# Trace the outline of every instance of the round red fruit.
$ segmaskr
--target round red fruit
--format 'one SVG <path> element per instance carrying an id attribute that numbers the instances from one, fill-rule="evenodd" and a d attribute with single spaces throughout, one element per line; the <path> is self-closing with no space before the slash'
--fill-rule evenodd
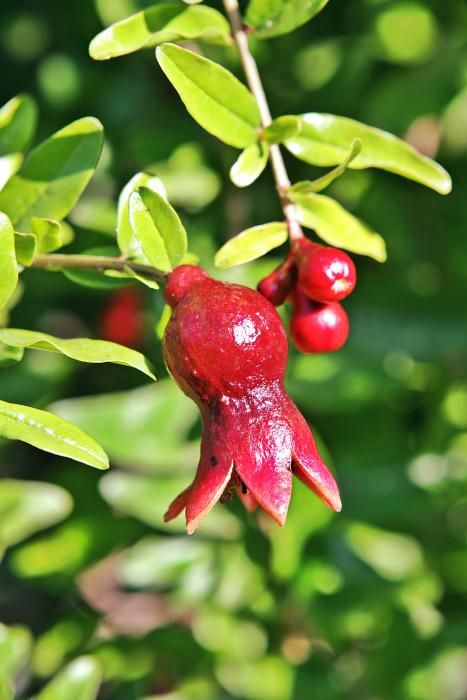
<path id="1" fill-rule="evenodd" d="M 348 338 L 349 332 L 349 319 L 343 307 L 337 302 L 325 303 L 316 302 L 309 299 L 298 286 L 293 292 L 293 311 L 290 326 L 291 337 L 297 348 L 304 353 L 320 353 L 337 351 L 344 345 Z"/>
<path id="2" fill-rule="evenodd" d="M 356 271 L 354 263 L 345 252 L 336 248 L 323 246 L 308 241 L 298 246 L 296 257 L 299 273 L 299 283 L 303 291 L 309 298 L 319 302 L 337 302 L 348 296 L 354 288 L 356 283 Z"/>

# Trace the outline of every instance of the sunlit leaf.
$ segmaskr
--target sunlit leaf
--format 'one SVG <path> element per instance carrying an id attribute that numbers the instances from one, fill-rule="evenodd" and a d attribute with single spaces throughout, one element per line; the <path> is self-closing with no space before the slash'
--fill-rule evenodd
<path id="1" fill-rule="evenodd" d="M 272 37 L 290 32 L 307 22 L 324 8 L 329 0 L 250 0 L 247 10 L 246 17 L 248 24 L 255 28 L 259 37 Z"/>
<path id="2" fill-rule="evenodd" d="M 176 212 L 166 200 L 155 192 L 145 187 L 141 187 L 129 197 L 129 217 L 135 240 L 140 248 L 140 255 L 147 263 L 163 271 L 168 271 L 180 263 L 187 251 L 187 234 Z"/>
<path id="3" fill-rule="evenodd" d="M 78 426 L 101 444 L 112 460 L 131 468 L 160 475 L 172 475 L 190 471 L 199 458 L 199 442 L 190 438 L 190 434 L 194 431 L 198 414 L 197 408 L 178 388 L 172 380 L 163 379 L 156 384 L 150 384 L 130 391 L 67 399 L 54 404 L 49 408 L 56 414 Z"/>
<path id="4" fill-rule="evenodd" d="M 17 264 L 15 254 L 15 238 L 13 228 L 10 220 L 7 215 L 0 211 L 0 310 L 4 308 L 16 288 L 18 281 L 18 277 Z"/>
<path id="5" fill-rule="evenodd" d="M 359 169 L 373 167 L 384 169 L 425 185 L 442 194 L 449 194 L 452 185 L 450 176 L 442 166 L 417 151 L 409 144 L 389 133 L 348 118 L 329 114 L 309 113 L 302 116 L 302 129 L 298 135 L 286 143 L 287 149 L 297 157 L 313 165 L 322 166 L 338 165 L 345 159 L 350 143 L 357 138 L 362 141 L 362 149 L 359 155 L 348 165 L 352 168 Z"/>
<path id="6" fill-rule="evenodd" d="M 352 523 L 349 527 L 347 533 L 347 540 L 353 552 L 381 576 L 392 581 L 400 581 L 420 573 L 423 563 L 423 556 L 420 546 L 412 537 L 379 529 L 364 523 Z"/>
<path id="7" fill-rule="evenodd" d="M 60 248 L 68 242 L 66 229 L 62 229 L 61 223 L 52 219 L 35 217 L 31 218 L 32 230 L 38 241 L 38 247 L 39 253 L 47 254 Z"/>
<path id="8" fill-rule="evenodd" d="M 13 678 L 21 671 L 26 664 L 31 653 L 33 640 L 30 631 L 26 628 L 22 626 L 7 626 L 0 623 L 0 679 Z M 4 699 L 0 690 L 0 698 Z"/>
<path id="9" fill-rule="evenodd" d="M 73 122 L 56 133 L 33 150 L 28 156 L 18 173 L 12 177 L 0 193 L 0 209 L 9 215 L 16 229 L 27 232 L 32 230 L 32 217 L 50 218 L 58 221 L 65 217 L 75 204 L 87 184 L 93 173 L 101 152 L 103 143 L 103 129 L 99 121 L 88 116 Z"/>
<path id="10" fill-rule="evenodd" d="M 0 368 L 9 367 L 7 366 L 13 365 L 22 360 L 24 354 L 24 350 L 22 348 L 9 346 L 0 343 Z"/>
<path id="11" fill-rule="evenodd" d="M 6 328 L 0 330 L 0 342 L 10 346 L 28 348 L 62 353 L 72 359 L 89 363 L 111 363 L 124 365 L 138 370 L 155 380 L 155 378 L 149 363 L 141 353 L 119 344 L 107 341 L 84 338 L 68 339 L 60 339 L 44 333 L 20 329 Z"/>
<path id="12" fill-rule="evenodd" d="M 23 159 L 23 153 L 31 141 L 35 131 L 37 119 L 37 108 L 35 102 L 27 95 L 20 95 L 13 98 L 0 109 L 0 190 L 10 178 L 19 168 Z"/>
<path id="13" fill-rule="evenodd" d="M 106 500 L 119 510 L 132 516 L 151 526 L 161 530 L 172 532 L 185 533 L 186 527 L 183 515 L 178 518 L 167 523 L 162 519 L 170 503 L 188 484 L 187 477 L 157 479 L 119 472 L 113 472 L 110 479 L 106 477 L 100 481 L 100 489 L 103 496 Z M 213 536 L 217 538 L 227 540 L 236 539 L 241 531 L 241 523 L 228 509 L 220 505 L 210 513 L 210 517 L 203 520 L 198 531 L 199 535 Z"/>
<path id="14" fill-rule="evenodd" d="M 312 181 L 301 181 L 294 184 L 291 188 L 291 192 L 296 193 L 301 193 L 320 192 L 326 188 L 346 171 L 350 164 L 357 156 L 361 150 L 361 141 L 358 139 L 354 139 L 352 143 L 348 154 L 342 163 L 324 175 Z"/>
<path id="15" fill-rule="evenodd" d="M 90 656 L 83 656 L 74 660 L 64 669 L 36 696 L 38 700 L 96 700 L 102 680 L 102 673 L 100 665 L 96 659 Z"/>
<path id="16" fill-rule="evenodd" d="M 215 259 L 215 266 L 225 268 L 251 261 L 264 255 L 273 249 L 280 246 L 287 240 L 288 234 L 287 225 L 283 222 L 274 222 L 249 228 L 228 241 L 216 254 Z"/>
<path id="17" fill-rule="evenodd" d="M 229 24 L 223 15 L 213 8 L 207 7 L 186 7 L 177 2 L 165 2 L 158 5 L 154 5 L 114 24 L 103 31 L 92 40 L 89 49 L 91 57 L 97 60 L 103 60 L 131 53 L 143 48 L 153 47 L 165 42 L 175 42 L 181 40 L 194 40 L 214 44 L 229 44 L 231 40 Z"/>
<path id="18" fill-rule="evenodd" d="M 27 538 L 31 535 L 64 519 L 72 510 L 72 499 L 65 490 L 53 484 L 39 482 L 3 479 L 0 483 L 0 551 Z"/>
<path id="19" fill-rule="evenodd" d="M 380 262 L 384 262 L 387 257 L 386 248 L 383 238 L 372 230 L 365 224 L 348 212 L 336 201 L 324 195 L 312 193 L 304 194 L 291 192 L 290 196 L 295 205 L 296 215 L 301 224 L 308 228 L 313 229 L 320 238 L 330 245 L 346 249 L 351 252 L 369 256 Z"/>
<path id="20" fill-rule="evenodd" d="M 263 130 L 262 135 L 269 144 L 280 144 L 296 136 L 301 131 L 301 118 L 294 115 L 285 115 L 275 119 Z"/>
<path id="21" fill-rule="evenodd" d="M 97 443 L 78 428 L 51 413 L 28 406 L 12 404 L 0 400 L 0 435 L 8 439 L 23 441 L 48 452 L 66 457 L 100 469 L 107 469 L 109 465 L 107 455 Z"/>
<path id="22" fill-rule="evenodd" d="M 234 75 L 215 62 L 172 44 L 165 44 L 157 49 L 156 54 L 160 66 L 179 94 L 191 116 L 206 130 L 227 144 L 240 148 L 245 148 L 254 143 L 257 137 L 257 131 L 261 122 L 258 106 L 252 94 Z"/>
<path id="23" fill-rule="evenodd" d="M 269 152 L 268 146 L 263 143 L 259 142 L 250 146 L 243 151 L 233 165 L 230 171 L 230 178 L 237 187 L 245 187 L 251 184 L 261 175 L 267 164 Z"/>
<path id="24" fill-rule="evenodd" d="M 144 186 L 158 193 L 161 197 L 166 198 L 166 194 L 164 185 L 158 177 L 146 172 L 137 172 L 129 181 L 122 190 L 119 196 L 118 202 L 117 225 L 117 240 L 121 253 L 129 257 L 135 257 L 140 251 L 139 247 L 134 237 L 129 218 L 129 201 L 130 195 L 140 187 Z"/>
<path id="25" fill-rule="evenodd" d="M 34 260 L 38 252 L 38 241 L 36 236 L 32 233 L 26 233 L 14 232 L 15 251 L 16 257 L 18 263 L 26 267 L 30 266 Z"/>

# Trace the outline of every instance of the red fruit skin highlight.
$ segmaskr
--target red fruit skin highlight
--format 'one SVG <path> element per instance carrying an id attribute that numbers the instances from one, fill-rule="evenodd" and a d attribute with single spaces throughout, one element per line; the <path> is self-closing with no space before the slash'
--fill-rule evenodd
<path id="1" fill-rule="evenodd" d="M 259 504 L 281 525 L 285 523 L 291 492 L 293 471 L 333 509 L 340 510 L 341 504 L 335 480 L 320 458 L 307 423 L 285 391 L 283 383 L 287 360 L 287 339 L 281 320 L 274 307 L 260 293 L 239 285 L 221 283 L 198 273 L 199 268 L 193 268 L 192 276 L 193 284 L 184 286 L 184 294 L 180 297 L 172 293 L 183 276 L 185 282 L 191 271 L 177 267 L 169 276 L 165 294 L 166 301 L 178 297 L 163 342 L 165 360 L 172 375 L 180 387 L 199 407 L 202 419 L 202 436 L 200 461 L 194 481 L 170 506 L 165 518 L 170 520 L 186 509 L 187 530 L 191 534 L 224 493 L 236 489 L 249 511 Z"/>
<path id="2" fill-rule="evenodd" d="M 299 274 L 299 284 L 303 291 L 309 298 L 322 303 L 335 302 L 342 300 L 352 292 L 356 284 L 356 268 L 350 257 L 343 251 L 336 248 L 322 246 L 306 239 L 302 239 L 296 245 L 295 252 Z"/>
<path id="3" fill-rule="evenodd" d="M 320 353 L 337 351 L 344 345 L 348 338 L 349 332 L 349 319 L 343 307 L 337 302 L 325 304 L 312 301 L 297 285 L 292 296 L 293 311 L 290 324 L 290 332 L 292 340 L 298 349 L 305 353 Z"/>

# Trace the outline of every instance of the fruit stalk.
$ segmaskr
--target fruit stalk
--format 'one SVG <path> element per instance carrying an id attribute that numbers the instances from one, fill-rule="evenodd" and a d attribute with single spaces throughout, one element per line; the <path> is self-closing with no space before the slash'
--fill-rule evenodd
<path id="1" fill-rule="evenodd" d="M 262 127 L 267 127 L 272 121 L 268 103 L 256 62 L 249 48 L 248 36 L 243 24 L 237 0 L 223 0 L 224 6 L 231 25 L 233 37 L 237 47 L 245 76 L 250 89 L 257 102 L 261 117 Z M 288 191 L 291 185 L 279 145 L 270 145 L 269 156 L 277 190 L 287 224 L 291 242 L 298 240 L 304 235 L 300 224 L 296 218 L 293 204 L 288 200 Z"/>

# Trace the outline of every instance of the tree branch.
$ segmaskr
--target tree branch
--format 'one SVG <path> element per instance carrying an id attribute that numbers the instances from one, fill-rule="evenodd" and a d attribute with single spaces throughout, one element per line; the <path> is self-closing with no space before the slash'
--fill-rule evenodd
<path id="1" fill-rule="evenodd" d="M 234 39 L 238 49 L 244 73 L 249 87 L 257 102 L 261 117 L 262 126 L 266 128 L 272 121 L 271 114 L 256 62 L 249 48 L 248 36 L 244 28 L 237 0 L 223 0 L 224 6 L 230 22 Z M 290 182 L 281 151 L 278 145 L 270 145 L 270 160 L 278 193 L 288 227 L 291 242 L 296 241 L 304 235 L 301 227 L 295 216 L 294 207 L 287 197 L 287 192 L 290 187 Z"/>
<path id="2" fill-rule="evenodd" d="M 54 254 L 38 255 L 32 263 L 32 267 L 40 268 L 48 270 L 74 269 L 89 270 L 100 272 L 107 270 L 112 270 L 124 273 L 129 269 L 137 274 L 152 280 L 163 283 L 166 281 L 167 273 L 147 265 L 132 262 L 118 258 L 100 256 L 78 255 Z"/>

